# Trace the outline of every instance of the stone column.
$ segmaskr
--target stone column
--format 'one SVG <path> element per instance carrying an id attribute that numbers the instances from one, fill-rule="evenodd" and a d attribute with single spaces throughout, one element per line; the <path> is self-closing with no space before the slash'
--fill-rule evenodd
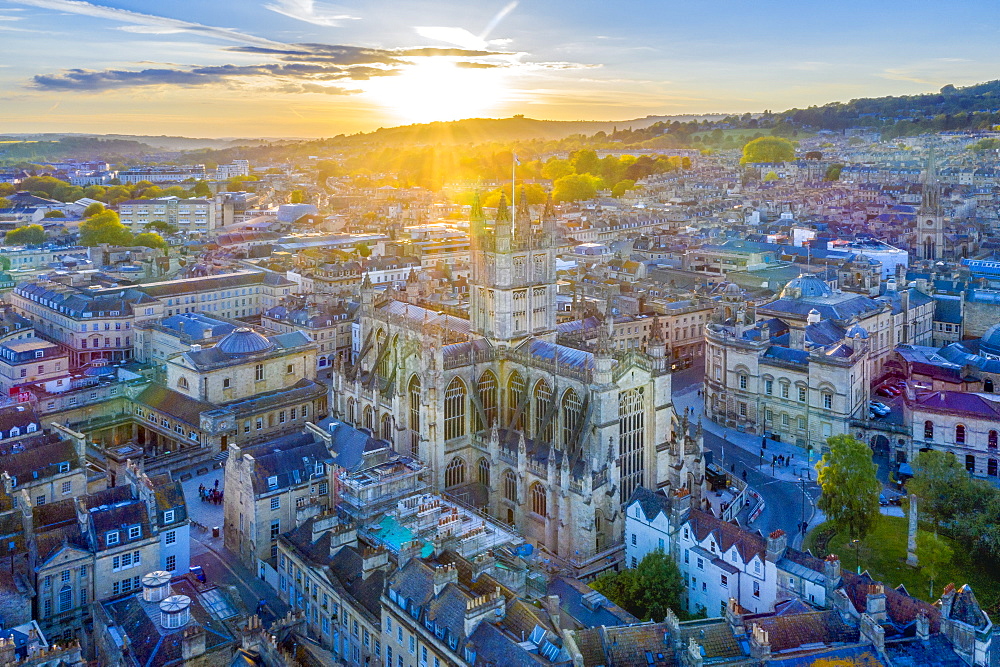
<path id="1" fill-rule="evenodd" d="M 918 566 L 918 560 L 916 552 L 917 520 L 918 516 L 917 511 L 917 498 L 915 494 L 910 494 L 909 499 L 909 521 L 907 551 L 907 564 L 911 566 Z"/>

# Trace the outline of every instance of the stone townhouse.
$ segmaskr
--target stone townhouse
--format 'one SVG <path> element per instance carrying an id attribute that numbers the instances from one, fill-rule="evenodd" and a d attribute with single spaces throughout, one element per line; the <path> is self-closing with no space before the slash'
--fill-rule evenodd
<path id="1" fill-rule="evenodd" d="M 87 492 L 85 441 L 81 438 L 75 438 L 61 429 L 42 431 L 37 415 L 28 404 L 17 404 L 0 408 L 0 478 L 3 484 L 3 491 L 11 497 L 16 508 L 24 494 L 36 505 L 72 498 Z"/>
<path id="2" fill-rule="evenodd" d="M 278 437 L 256 445 L 230 446 L 225 473 L 225 511 L 224 538 L 227 549 L 239 556 L 249 568 L 266 578 L 268 563 L 272 574 L 276 569 L 279 536 L 299 526 L 307 519 L 330 510 L 330 468 L 334 458 L 322 433 L 311 424 L 300 432 Z"/>
<path id="3" fill-rule="evenodd" d="M 912 437 L 901 445 L 895 444 L 896 460 L 912 461 L 920 451 L 933 450 L 953 453 L 970 474 L 996 479 L 1000 462 L 1000 395 L 992 393 L 970 393 L 958 391 L 927 391 L 909 385 L 904 398 L 904 424 L 908 427 Z"/>

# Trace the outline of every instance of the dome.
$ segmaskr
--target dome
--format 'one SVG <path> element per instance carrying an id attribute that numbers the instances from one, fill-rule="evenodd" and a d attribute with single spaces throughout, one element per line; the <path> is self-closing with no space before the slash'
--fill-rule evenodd
<path id="1" fill-rule="evenodd" d="M 830 296 L 834 293 L 829 286 L 821 279 L 814 275 L 801 275 L 789 281 L 781 293 L 781 298 L 787 298 L 792 299 L 826 297 Z"/>
<path id="2" fill-rule="evenodd" d="M 846 330 L 846 337 L 851 339 L 856 338 L 867 339 L 869 335 L 866 329 L 858 324 L 854 324 Z"/>
<path id="3" fill-rule="evenodd" d="M 256 353 L 266 351 L 272 348 L 274 344 L 264 336 L 245 326 L 234 330 L 219 341 L 214 348 L 229 355 L 240 355 Z"/>
<path id="4" fill-rule="evenodd" d="M 994 358 L 1000 358 L 1000 324 L 996 324 L 989 328 L 983 336 L 980 342 L 980 350 L 981 352 Z"/>

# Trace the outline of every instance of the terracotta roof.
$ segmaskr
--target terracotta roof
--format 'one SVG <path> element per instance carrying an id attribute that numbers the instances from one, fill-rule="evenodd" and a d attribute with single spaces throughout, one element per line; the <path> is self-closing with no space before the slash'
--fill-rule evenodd
<path id="1" fill-rule="evenodd" d="M 763 559 L 766 552 L 766 541 L 759 535 L 748 531 L 738 526 L 724 521 L 706 512 L 691 509 L 688 522 L 697 540 L 702 541 L 710 535 L 714 535 L 722 553 L 727 552 L 731 547 L 735 546 L 744 562 L 748 562 L 756 555 Z"/>

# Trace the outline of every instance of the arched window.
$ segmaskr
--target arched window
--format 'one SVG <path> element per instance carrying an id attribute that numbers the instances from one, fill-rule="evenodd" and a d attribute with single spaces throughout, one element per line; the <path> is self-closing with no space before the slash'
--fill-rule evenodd
<path id="1" fill-rule="evenodd" d="M 621 488 L 620 493 L 620 502 L 625 503 L 638 485 L 642 484 L 644 469 L 644 427 L 643 396 L 640 389 L 632 389 L 619 394 L 619 443 Z"/>
<path id="2" fill-rule="evenodd" d="M 448 465 L 446 469 L 445 480 L 445 484 L 447 488 L 463 484 L 465 483 L 466 473 L 466 468 L 464 460 L 459 457 L 455 457 Z"/>
<path id="3" fill-rule="evenodd" d="M 374 411 L 371 405 L 364 407 L 363 414 L 363 427 L 373 431 L 374 429 Z"/>
<path id="4" fill-rule="evenodd" d="M 984 381 L 984 392 L 991 393 L 995 391 L 994 385 L 994 381 L 990 378 L 986 378 Z"/>
<path id="5" fill-rule="evenodd" d="M 490 371 L 486 371 L 480 377 L 477 384 L 477 388 L 480 400 L 487 423 L 483 427 L 490 428 L 496 425 L 498 416 L 497 383 L 496 376 Z"/>
<path id="6" fill-rule="evenodd" d="M 509 469 L 504 473 L 503 482 L 503 488 L 504 498 L 512 502 L 517 502 L 517 479 L 514 473 Z"/>
<path id="7" fill-rule="evenodd" d="M 382 415 L 381 424 L 381 438 L 391 443 L 393 442 L 393 423 L 392 416 L 387 413 Z"/>
<path id="8" fill-rule="evenodd" d="M 576 434 L 583 416 L 582 413 L 582 403 L 577 393 L 572 389 L 568 389 L 564 394 L 562 400 L 562 420 L 563 446 L 566 451 L 572 454 L 578 452 L 578 438 Z"/>
<path id="9" fill-rule="evenodd" d="M 387 362 L 388 354 L 386 354 L 386 343 L 388 336 L 384 329 L 380 329 L 376 332 L 375 339 L 375 353 L 378 364 L 376 370 L 379 375 L 386 377 L 388 367 Z"/>
<path id="10" fill-rule="evenodd" d="M 178 389 L 185 390 L 189 389 L 189 384 L 187 378 L 182 375 L 178 380 L 177 385 Z"/>
<path id="11" fill-rule="evenodd" d="M 490 464 L 488 460 L 484 458 L 480 458 L 478 465 L 478 479 L 479 483 L 487 487 L 490 487 Z"/>
<path id="12" fill-rule="evenodd" d="M 519 372 L 515 371 L 509 377 L 508 382 L 507 419 L 508 423 L 512 421 L 518 409 L 525 394 L 525 383 L 523 378 Z M 529 406 L 525 404 L 516 422 L 510 426 L 517 430 L 524 430 L 527 414 L 529 411 Z"/>
<path id="13" fill-rule="evenodd" d="M 966 440 L 966 429 L 964 425 L 959 424 L 955 428 L 955 438 L 956 444 L 965 444 Z"/>
<path id="14" fill-rule="evenodd" d="M 995 450 L 998 446 L 998 431 L 994 430 L 990 430 L 988 434 L 988 447 Z"/>
<path id="15" fill-rule="evenodd" d="M 421 384 L 418 377 L 415 374 L 411 379 L 408 386 L 409 414 L 409 423 L 411 434 L 411 455 L 419 457 L 420 428 L 420 402 Z"/>
<path id="16" fill-rule="evenodd" d="M 741 373 L 738 376 L 739 388 L 743 390 L 748 389 L 748 375 Z"/>
<path id="17" fill-rule="evenodd" d="M 535 513 L 544 516 L 547 514 L 547 494 L 545 488 L 541 483 L 535 482 L 530 488 L 531 510 Z"/>
<path id="18" fill-rule="evenodd" d="M 457 376 L 450 383 L 445 393 L 445 421 L 444 428 L 446 441 L 466 434 L 466 400 L 467 396 L 465 384 Z"/>
<path id="19" fill-rule="evenodd" d="M 924 422 L 924 440 L 928 441 L 933 440 L 934 434 L 934 425 L 932 421 L 928 420 Z"/>
<path id="20" fill-rule="evenodd" d="M 534 429 L 534 440 L 551 444 L 553 430 L 552 425 L 552 421 L 549 414 L 552 401 L 552 392 L 550 387 L 545 380 L 540 380 L 535 384 L 534 393 L 534 414 L 535 418 Z"/>

